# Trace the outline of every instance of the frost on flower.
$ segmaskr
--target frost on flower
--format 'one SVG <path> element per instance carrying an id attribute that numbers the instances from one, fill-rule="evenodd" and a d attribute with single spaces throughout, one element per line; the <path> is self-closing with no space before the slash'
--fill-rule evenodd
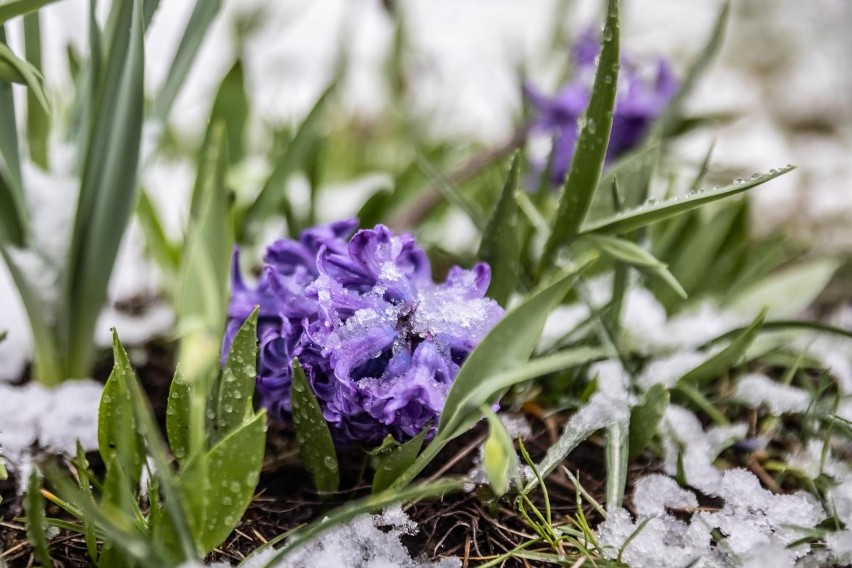
<path id="1" fill-rule="evenodd" d="M 777 415 L 791 413 L 801 413 L 807 410 L 810 403 L 810 395 L 804 390 L 779 383 L 762 374 L 749 374 L 739 379 L 735 391 L 734 398 L 752 408 L 766 406 L 772 414 Z"/>
<path id="2" fill-rule="evenodd" d="M 576 75 L 551 98 L 529 83 L 525 87 L 525 93 L 533 108 L 532 130 L 553 136 L 553 162 L 550 174 L 552 183 L 559 186 L 563 183 L 571 162 L 579 132 L 579 120 L 589 103 L 596 65 L 595 60 L 600 47 L 600 40 L 596 32 L 590 29 L 576 43 L 572 55 Z M 669 65 L 664 59 L 658 59 L 651 69 L 638 65 L 627 57 L 622 57 L 617 97 L 607 155 L 607 160 L 611 161 L 640 144 L 677 89 L 677 82 Z"/>
<path id="3" fill-rule="evenodd" d="M 255 289 L 243 283 L 235 253 L 232 296 L 225 342 L 226 349 L 256 304 L 261 306 L 258 327 L 260 351 L 257 385 L 263 405 L 279 417 L 288 417 L 292 409 L 290 393 L 292 359 L 298 356 L 336 438 L 341 442 L 360 441 L 375 445 L 389 434 L 400 441 L 416 436 L 428 423 L 436 423 L 450 387 L 466 357 L 503 315 L 502 307 L 484 296 L 490 280 L 490 268 L 482 263 L 469 270 L 453 267 L 442 284 L 433 282 L 428 258 L 410 234 L 396 235 L 382 225 L 353 234 L 358 221 L 350 220 L 306 230 L 298 240 L 278 240 L 267 248 L 263 273 Z"/>

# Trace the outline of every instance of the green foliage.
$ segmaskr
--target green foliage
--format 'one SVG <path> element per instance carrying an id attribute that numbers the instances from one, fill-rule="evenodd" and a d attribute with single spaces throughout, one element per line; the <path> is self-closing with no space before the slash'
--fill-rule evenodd
<path id="1" fill-rule="evenodd" d="M 421 449 L 426 436 L 431 426 L 428 426 L 416 436 L 403 444 L 399 444 L 389 436 L 390 448 L 377 450 L 378 457 L 371 491 L 376 494 L 389 488 L 398 477 L 414 463 Z"/>
<path id="2" fill-rule="evenodd" d="M 639 456 L 646 448 L 653 438 L 669 404 L 670 394 L 663 385 L 657 384 L 646 391 L 641 400 L 631 411 L 629 431 L 629 458 L 633 459 Z"/>
<path id="3" fill-rule="evenodd" d="M 301 456 L 306 468 L 311 474 L 318 493 L 328 493 L 336 491 L 339 485 L 339 464 L 328 424 L 323 417 L 322 411 L 302 368 L 297 359 L 294 359 L 292 365 L 292 379 L 291 396 L 293 407 L 293 419 Z"/>
<path id="4" fill-rule="evenodd" d="M 36 560 L 44 567 L 53 565 L 48 549 L 46 531 L 47 526 L 45 516 L 45 503 L 41 491 L 42 486 L 40 476 L 37 470 L 33 470 L 30 476 L 27 492 L 24 500 L 27 528 L 27 537 L 33 549 Z"/>
<path id="5" fill-rule="evenodd" d="M 483 406 L 481 410 L 487 419 L 489 428 L 489 433 L 483 447 L 483 466 L 491 487 L 497 497 L 504 495 L 512 483 L 517 480 L 519 469 L 519 461 L 512 441 L 504 425 L 489 407 Z"/>

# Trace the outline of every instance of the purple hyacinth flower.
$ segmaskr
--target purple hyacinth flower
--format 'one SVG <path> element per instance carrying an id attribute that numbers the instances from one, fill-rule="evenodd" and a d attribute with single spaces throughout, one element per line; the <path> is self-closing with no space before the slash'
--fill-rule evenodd
<path id="1" fill-rule="evenodd" d="M 491 276 L 487 264 L 479 264 L 469 271 L 455 266 L 441 285 L 432 280 L 429 259 L 410 234 L 396 235 L 382 225 L 355 233 L 347 242 L 356 224 L 353 220 L 304 232 L 298 241 L 281 240 L 268 247 L 263 274 L 254 290 L 243 283 L 235 259 L 231 308 L 225 346 L 229 346 L 237 330 L 256 304 L 261 306 L 258 331 L 260 349 L 257 385 L 262 404 L 273 414 L 286 420 L 292 411 L 290 394 L 292 357 L 298 357 L 338 443 L 378 444 L 389 434 L 399 441 L 410 439 L 430 424 L 436 425 L 448 392 L 465 358 L 502 316 L 503 309 L 485 296 Z"/>
<path id="2" fill-rule="evenodd" d="M 550 177 L 553 185 L 561 185 L 564 181 L 570 166 L 579 132 L 578 120 L 589 104 L 596 65 L 595 61 L 600 49 L 600 39 L 596 32 L 588 29 L 575 45 L 572 54 L 574 73 L 572 80 L 561 88 L 554 97 L 547 96 L 531 84 L 524 85 L 524 93 L 533 110 L 533 117 L 530 125 L 531 131 L 546 134 L 552 138 L 552 163 Z M 657 61 L 652 73 L 636 65 L 626 57 L 622 57 L 618 89 L 611 133 L 606 158 L 610 162 L 641 143 L 676 91 L 678 84 L 669 64 L 661 58 Z M 535 168 L 539 171 L 544 171 L 544 164 L 538 163 Z"/>

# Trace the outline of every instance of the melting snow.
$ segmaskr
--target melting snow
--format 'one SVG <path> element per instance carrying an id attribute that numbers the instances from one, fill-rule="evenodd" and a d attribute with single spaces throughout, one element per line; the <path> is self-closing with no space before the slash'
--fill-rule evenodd
<path id="1" fill-rule="evenodd" d="M 800 413 L 806 411 L 810 403 L 810 395 L 804 390 L 779 383 L 765 375 L 759 374 L 751 374 L 741 377 L 737 384 L 734 398 L 752 408 L 758 408 L 765 405 L 772 414 L 778 415 L 790 413 Z"/>

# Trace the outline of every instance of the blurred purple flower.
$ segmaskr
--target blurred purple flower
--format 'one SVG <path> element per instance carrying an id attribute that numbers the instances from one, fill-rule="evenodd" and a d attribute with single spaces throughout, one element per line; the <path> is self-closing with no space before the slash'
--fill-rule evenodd
<path id="1" fill-rule="evenodd" d="M 572 50 L 572 60 L 574 64 L 574 77 L 552 97 L 547 96 L 532 84 L 525 84 L 524 93 L 533 108 L 532 131 L 546 134 L 552 137 L 552 163 L 550 177 L 553 185 L 561 185 L 564 181 L 572 160 L 575 144 L 579 135 L 579 119 L 589 103 L 596 64 L 596 60 L 600 47 L 600 38 L 594 30 L 589 29 L 580 38 Z M 670 67 L 664 59 L 658 59 L 650 75 L 623 56 L 613 122 L 607 153 L 607 162 L 611 161 L 638 145 L 645 137 L 676 91 L 678 84 Z M 537 170 L 544 171 L 544 164 L 537 164 Z"/>
<path id="2" fill-rule="evenodd" d="M 347 221 L 304 232 L 299 241 L 281 240 L 270 246 L 265 257 L 266 267 L 255 290 L 247 288 L 240 277 L 235 254 L 232 300 L 224 346 L 230 346 L 236 331 L 257 303 L 261 306 L 258 332 L 260 345 L 258 388 L 262 402 L 275 415 L 286 418 L 292 410 L 290 395 L 290 360 L 298 356 L 337 441 L 378 444 L 388 433 L 400 442 L 415 436 L 428 424 L 436 424 L 451 384 L 468 354 L 503 315 L 500 305 L 484 296 L 491 277 L 487 264 L 477 264 L 471 271 L 453 267 L 442 285 L 433 282 L 428 258 L 410 234 L 394 235 L 383 224 L 357 233 L 346 243 L 357 222 Z"/>

